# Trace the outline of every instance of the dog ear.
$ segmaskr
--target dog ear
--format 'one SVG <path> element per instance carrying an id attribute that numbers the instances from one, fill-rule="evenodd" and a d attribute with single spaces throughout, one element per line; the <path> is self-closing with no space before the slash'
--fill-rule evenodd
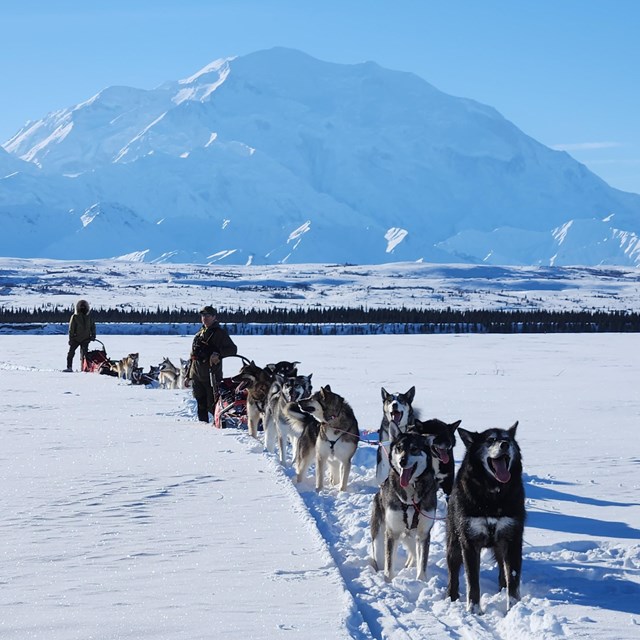
<path id="1" fill-rule="evenodd" d="M 452 435 L 454 434 L 456 430 L 459 426 L 461 424 L 462 420 L 459 420 L 455 422 L 448 425 L 447 425 Z"/>
<path id="2" fill-rule="evenodd" d="M 407 398 L 409 403 L 412 403 L 414 399 L 415 395 L 415 386 L 413 386 L 404 394 Z"/>
<path id="3" fill-rule="evenodd" d="M 323 387 L 322 386 L 321 391 L 324 397 L 325 394 L 331 393 L 331 389 L 330 385 L 327 385 Z"/>
<path id="4" fill-rule="evenodd" d="M 384 387 L 383 388 L 382 386 L 381 391 L 382 400 L 384 401 L 392 394 L 390 394 L 386 391 Z"/>
<path id="5" fill-rule="evenodd" d="M 469 448 L 473 445 L 475 438 L 476 434 L 462 428 L 458 428 L 458 433 L 466 447 Z"/>
<path id="6" fill-rule="evenodd" d="M 516 421 L 508 431 L 509 434 L 511 438 L 515 438 L 516 432 L 519 422 L 520 421 Z"/>

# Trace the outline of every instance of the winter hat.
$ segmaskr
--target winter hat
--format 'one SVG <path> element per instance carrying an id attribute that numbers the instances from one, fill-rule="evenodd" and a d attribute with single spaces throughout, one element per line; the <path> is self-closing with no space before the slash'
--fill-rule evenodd
<path id="1" fill-rule="evenodd" d="M 216 317 L 217 313 L 217 312 L 215 308 L 209 305 L 206 305 L 200 309 L 200 315 L 209 314 Z"/>

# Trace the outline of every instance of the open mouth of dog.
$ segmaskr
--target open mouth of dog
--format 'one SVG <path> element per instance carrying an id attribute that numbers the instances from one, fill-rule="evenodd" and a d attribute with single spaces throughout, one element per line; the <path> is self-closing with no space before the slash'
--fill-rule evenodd
<path id="1" fill-rule="evenodd" d="M 510 459 L 508 455 L 504 455 L 497 458 L 489 458 L 488 462 L 494 476 L 500 483 L 509 483 L 511 476 L 509 469 Z"/>
<path id="2" fill-rule="evenodd" d="M 397 411 L 397 410 L 391 412 L 391 416 L 392 420 L 396 425 L 400 425 L 401 422 L 403 417 L 403 412 L 401 411 Z"/>
<path id="3" fill-rule="evenodd" d="M 403 468 L 400 476 L 400 484 L 402 488 L 406 488 L 410 483 L 413 476 L 417 468 L 417 463 L 411 466 L 412 467 Z"/>
<path id="4" fill-rule="evenodd" d="M 449 451 L 446 447 L 439 447 L 435 445 L 431 447 L 432 454 L 439 459 L 443 464 L 447 464 L 450 460 Z"/>

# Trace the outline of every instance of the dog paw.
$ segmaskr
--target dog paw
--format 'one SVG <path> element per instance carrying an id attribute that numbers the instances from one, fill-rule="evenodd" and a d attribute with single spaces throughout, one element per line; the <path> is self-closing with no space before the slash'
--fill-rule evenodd
<path id="1" fill-rule="evenodd" d="M 518 595 L 517 597 L 511 596 L 507 596 L 506 601 L 506 609 L 507 613 L 520 601 L 520 597 Z"/>

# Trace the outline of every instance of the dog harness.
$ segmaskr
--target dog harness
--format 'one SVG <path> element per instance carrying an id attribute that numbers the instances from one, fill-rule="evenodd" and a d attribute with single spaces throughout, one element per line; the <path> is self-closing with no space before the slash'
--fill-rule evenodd
<path id="1" fill-rule="evenodd" d="M 410 530 L 412 529 L 416 529 L 418 525 L 420 512 L 419 506 L 414 503 L 412 505 L 402 502 L 403 517 L 403 521 L 406 528 Z M 408 518 L 408 509 L 410 505 L 414 508 L 414 512 L 411 524 L 409 527 Z"/>
<path id="2" fill-rule="evenodd" d="M 330 444 L 331 453 L 334 454 L 334 448 L 337 442 L 341 439 L 344 434 L 348 434 L 358 439 L 360 439 L 359 435 L 357 436 L 348 431 L 341 429 L 333 429 L 337 432 L 341 432 L 335 440 L 330 440 L 327 436 L 326 429 L 328 424 L 332 421 L 338 418 L 342 410 L 342 406 L 338 413 L 327 417 L 327 420 L 321 424 L 321 433 L 326 441 Z"/>
<path id="3" fill-rule="evenodd" d="M 330 444 L 331 453 L 334 454 L 334 448 L 336 444 L 340 439 L 342 437 L 343 433 L 342 433 L 334 440 L 329 439 L 327 435 L 326 429 L 326 425 L 331 421 L 337 418 L 339 415 L 332 415 L 334 416 L 329 416 L 326 422 L 322 423 L 322 428 L 323 426 L 322 432 L 326 441 Z M 334 431 L 338 431 L 335 428 Z"/>

